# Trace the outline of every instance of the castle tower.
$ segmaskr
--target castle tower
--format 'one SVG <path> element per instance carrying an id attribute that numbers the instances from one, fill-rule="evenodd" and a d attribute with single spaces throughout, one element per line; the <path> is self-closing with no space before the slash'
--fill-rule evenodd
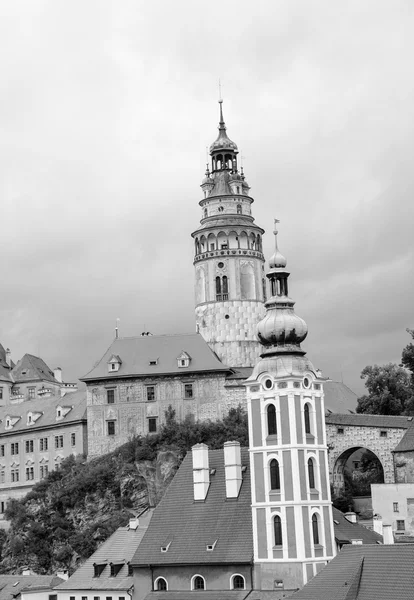
<path id="1" fill-rule="evenodd" d="M 255 225 L 251 209 L 253 201 L 242 169 L 238 169 L 238 149 L 235 143 L 228 138 L 223 117 L 222 103 L 220 99 L 220 111 L 219 134 L 215 142 L 210 146 L 211 168 L 207 165 L 206 175 L 201 185 L 205 197 L 200 201 L 201 213 L 200 227 L 192 234 L 195 245 L 195 308 L 197 328 L 207 342 L 225 364 L 229 366 L 253 366 L 260 355 L 260 346 L 256 334 L 257 323 L 264 314 L 263 302 L 267 299 L 264 272 L 264 259 L 262 251 L 262 237 L 264 230 Z"/>
<path id="2" fill-rule="evenodd" d="M 271 297 L 265 304 L 267 313 L 257 327 L 258 336 L 263 347 L 261 357 L 246 383 L 249 425 L 250 459 L 252 478 L 252 507 L 256 585 L 258 589 L 299 589 L 322 568 L 335 554 L 334 535 L 330 491 L 324 411 L 323 379 L 299 345 L 307 336 L 307 324 L 293 312 L 294 303 L 288 296 L 288 273 L 286 269 L 286 260 L 279 251 L 277 245 L 277 231 L 275 231 L 275 252 L 269 262 L 270 269 L 267 276 L 270 281 Z"/>

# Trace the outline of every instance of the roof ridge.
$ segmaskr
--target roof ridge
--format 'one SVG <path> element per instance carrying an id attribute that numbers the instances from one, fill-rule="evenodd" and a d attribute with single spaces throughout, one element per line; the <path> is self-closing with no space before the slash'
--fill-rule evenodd
<path id="1" fill-rule="evenodd" d="M 114 340 L 115 342 L 118 338 L 119 340 L 132 339 L 142 339 L 158 337 L 176 337 L 191 336 L 202 335 L 196 332 L 188 332 L 188 333 L 160 334 L 143 335 L 131 336 L 120 336 Z"/>

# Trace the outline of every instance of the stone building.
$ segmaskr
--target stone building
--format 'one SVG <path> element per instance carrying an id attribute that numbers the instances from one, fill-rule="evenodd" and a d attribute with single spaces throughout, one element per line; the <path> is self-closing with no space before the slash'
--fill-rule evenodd
<path id="1" fill-rule="evenodd" d="M 46 476 L 49 471 L 57 468 L 62 460 L 71 454 L 87 454 L 86 403 L 86 391 L 77 391 L 76 384 L 62 382 L 62 369 L 51 370 L 42 359 L 26 353 L 15 365 L 10 358 L 10 352 L 0 345 L 0 387 L 2 398 L 0 409 L 0 517 L 4 513 L 7 501 L 11 498 L 20 498 L 30 491 L 34 484 Z"/>
<path id="2" fill-rule="evenodd" d="M 195 311 L 198 330 L 225 365 L 236 367 L 252 367 L 261 352 L 256 335 L 256 325 L 264 313 L 263 303 L 266 299 L 266 283 L 264 275 L 264 258 L 262 248 L 262 237 L 264 230 L 255 224 L 252 212 L 253 199 L 249 194 L 250 188 L 246 181 L 243 170 L 238 168 L 238 147 L 227 135 L 222 108 L 220 100 L 220 118 L 218 139 L 210 145 L 211 169 L 208 164 L 206 174 L 201 186 L 205 197 L 200 201 L 201 213 L 200 227 L 192 234 L 195 245 Z"/>

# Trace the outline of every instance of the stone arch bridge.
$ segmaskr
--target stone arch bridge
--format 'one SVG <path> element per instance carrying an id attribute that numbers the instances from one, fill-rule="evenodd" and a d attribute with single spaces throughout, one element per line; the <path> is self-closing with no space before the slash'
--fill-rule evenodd
<path id="1" fill-rule="evenodd" d="M 396 473 L 396 465 L 394 459 L 395 453 L 407 446 L 406 440 L 414 430 L 414 418 L 407 416 L 390 416 L 359 414 L 330 414 L 325 417 L 326 426 L 329 462 L 330 479 L 335 489 L 341 489 L 344 484 L 344 470 L 347 460 L 357 449 L 361 448 L 369 450 L 377 456 L 382 465 L 384 473 L 384 483 L 395 483 L 399 479 Z M 408 430 L 412 430 L 408 435 Z"/>

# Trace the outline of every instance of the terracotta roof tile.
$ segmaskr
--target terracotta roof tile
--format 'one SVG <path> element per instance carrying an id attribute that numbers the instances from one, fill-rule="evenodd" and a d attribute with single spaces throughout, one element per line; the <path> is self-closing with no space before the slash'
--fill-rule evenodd
<path id="1" fill-rule="evenodd" d="M 242 448 L 242 465 L 247 467 L 243 474 L 243 481 L 238 499 L 226 500 L 223 450 L 209 450 L 209 470 L 215 469 L 215 474 L 210 476 L 210 486 L 205 502 L 193 502 L 193 488 L 192 452 L 188 453 L 155 511 L 151 523 L 139 549 L 131 563 L 137 566 L 164 564 L 205 564 L 228 563 L 251 564 L 253 559 L 253 541 L 251 515 L 250 481 L 248 449 Z M 161 548 L 167 540 L 172 540 L 167 552 L 161 552 Z M 213 551 L 207 551 L 206 545 L 217 541 Z"/>

